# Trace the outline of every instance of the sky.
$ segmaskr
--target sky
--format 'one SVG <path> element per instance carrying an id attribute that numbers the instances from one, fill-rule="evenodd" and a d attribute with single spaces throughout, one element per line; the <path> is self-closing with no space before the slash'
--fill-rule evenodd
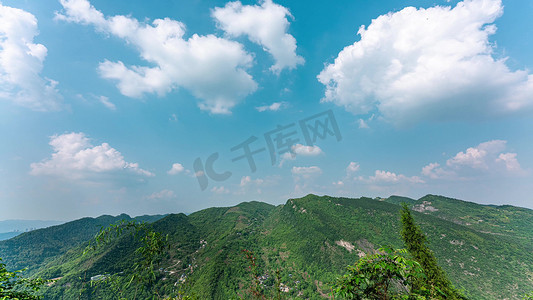
<path id="1" fill-rule="evenodd" d="M 505 204 L 533 208 L 533 5 L 530 0 L 398 1 L 204 1 L 2 0 L 0 10 L 0 219 L 71 220 L 86 216 L 127 213 L 133 215 L 191 212 L 214 206 L 229 206 L 253 200 L 279 204 L 310 193 L 343 197 L 385 197 L 396 195 L 418 198 L 431 193 L 484 204 Z"/>

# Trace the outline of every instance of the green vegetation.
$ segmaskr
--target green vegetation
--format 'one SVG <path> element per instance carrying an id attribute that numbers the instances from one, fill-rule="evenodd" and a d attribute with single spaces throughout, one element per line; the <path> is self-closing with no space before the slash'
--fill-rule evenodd
<path id="1" fill-rule="evenodd" d="M 416 262 L 422 267 L 425 278 L 415 280 L 414 287 L 420 290 L 427 290 L 429 298 L 444 299 L 465 299 L 461 293 L 455 289 L 447 277 L 444 271 L 440 268 L 434 255 L 427 245 L 427 239 L 423 232 L 416 224 L 407 205 L 403 203 L 401 213 L 401 219 L 402 227 L 401 234 L 407 249 Z"/>
<path id="2" fill-rule="evenodd" d="M 5 264 L 2 263 L 2 259 L 0 257 L 0 300 L 10 299 L 29 300 L 36 300 L 42 298 L 36 294 L 42 286 L 47 282 L 41 278 L 31 279 L 22 278 L 20 274 L 22 270 L 11 272 L 6 269 Z"/>
<path id="3" fill-rule="evenodd" d="M 102 275 L 96 280 L 91 279 L 93 285 L 98 286 L 108 285 L 112 295 L 119 299 L 127 299 L 123 297 L 125 292 L 133 283 L 134 290 L 133 299 L 137 299 L 139 291 L 153 284 L 156 279 L 156 269 L 162 259 L 162 257 L 168 249 L 167 242 L 168 236 L 164 239 L 160 233 L 154 231 L 145 223 L 139 223 L 135 220 L 127 221 L 123 220 L 119 222 L 101 230 L 95 237 L 95 243 L 89 245 L 82 255 L 87 255 L 91 250 L 95 250 L 99 247 L 105 247 L 112 241 L 118 238 L 125 233 L 129 233 L 140 240 L 142 245 L 138 247 L 134 252 L 141 257 L 134 264 L 130 274 L 119 273 L 110 275 Z M 130 278 L 126 285 L 121 286 L 123 279 L 128 277 Z M 156 295 L 160 295 L 155 291 L 150 291 Z"/>
<path id="4" fill-rule="evenodd" d="M 132 220 L 128 215 L 124 214 L 115 217 L 106 215 L 95 218 L 84 218 L 63 224 L 46 228 L 26 232 L 8 240 L 0 242 L 0 256 L 4 259 L 7 268 L 12 270 L 19 269 L 27 269 L 28 273 L 33 274 L 39 269 L 41 271 L 46 264 L 60 257 L 91 239 L 102 228 L 121 220 Z M 158 216 L 143 216 L 135 218 L 136 221 L 153 222 L 165 216 L 156 215 Z"/>
<path id="5" fill-rule="evenodd" d="M 332 289 L 334 295 L 343 299 L 425 299 L 423 291 L 417 290 L 417 282 L 425 280 L 425 276 L 422 269 L 418 263 L 405 257 L 407 250 L 393 250 L 389 248 L 380 248 L 376 254 L 363 256 L 354 266 L 348 266 L 348 273 L 337 280 Z"/>
<path id="6" fill-rule="evenodd" d="M 400 202 L 406 202 L 434 253 L 434 259 L 446 274 L 449 281 L 470 299 L 520 299 L 533 289 L 533 241 L 530 227 L 519 229 L 521 225 L 533 224 L 533 211 L 509 206 L 501 207 L 480 205 L 438 196 L 427 196 L 419 200 L 394 197 L 387 199 L 360 198 L 356 199 L 309 195 L 299 199 L 290 199 L 283 205 L 275 206 L 258 202 L 241 203 L 237 206 L 210 208 L 189 215 L 172 214 L 146 225 L 142 234 L 111 234 L 106 242 L 83 255 L 90 241 L 100 229 L 121 220 L 120 216 L 75 221 L 62 225 L 23 234 L 7 241 L 0 241 L 0 257 L 4 257 L 8 271 L 30 267 L 25 276 L 39 276 L 56 281 L 42 290 L 45 299 L 134 299 L 137 284 L 137 299 L 180 297 L 187 295 L 194 299 L 252 299 L 251 287 L 257 290 L 259 298 L 276 299 L 321 299 L 331 293 L 331 285 L 346 271 L 346 267 L 364 257 L 379 254 L 378 249 L 387 245 L 393 250 L 407 247 L 401 239 Z M 135 250 L 146 245 L 142 238 L 149 231 L 157 232 L 168 247 L 154 262 L 151 282 L 129 284 L 136 265 L 142 264 L 143 254 Z M 401 255 L 406 265 L 417 259 L 392 251 L 389 255 Z M 243 249 L 250 251 L 255 259 L 253 269 Z M 404 281 L 402 285 L 410 287 L 414 281 Z M 402 292 L 394 282 L 392 291 Z M 483 222 L 472 223 L 477 218 Z M 79 226 L 84 222 L 89 226 Z"/>

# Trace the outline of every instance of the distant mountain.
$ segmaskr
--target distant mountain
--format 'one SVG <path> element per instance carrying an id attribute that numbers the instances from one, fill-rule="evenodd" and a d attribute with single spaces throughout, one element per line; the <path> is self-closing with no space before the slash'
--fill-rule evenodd
<path id="1" fill-rule="evenodd" d="M 247 288 L 252 284 L 250 263 L 244 258 L 243 249 L 255 253 L 257 271 L 260 275 L 260 284 L 267 295 L 274 296 L 275 277 L 280 277 L 283 298 L 321 299 L 330 292 L 329 284 L 345 272 L 345 266 L 353 263 L 362 255 L 373 252 L 381 246 L 404 247 L 400 238 L 399 205 L 403 201 L 412 208 L 414 217 L 428 237 L 439 263 L 448 274 L 453 283 L 472 299 L 520 299 L 521 295 L 533 290 L 533 245 L 532 238 L 533 210 L 508 206 L 488 206 L 439 196 L 429 195 L 417 200 L 395 196 L 385 199 L 360 198 L 356 199 L 309 195 L 302 198 L 288 200 L 285 205 L 275 206 L 259 202 L 242 203 L 232 207 L 207 209 L 190 214 L 172 214 L 153 222 L 151 226 L 156 231 L 168 236 L 170 246 L 154 284 L 138 290 L 137 298 L 144 299 L 156 290 L 161 295 L 172 295 L 179 291 L 203 299 L 229 299 L 247 297 Z M 92 276 L 104 274 L 127 274 L 137 256 L 135 249 L 140 245 L 130 234 L 120 237 L 89 255 L 82 256 L 83 249 L 91 235 L 80 228 L 93 228 L 94 224 L 110 223 L 120 217 L 104 216 L 89 220 L 83 219 L 62 225 L 61 231 L 53 227 L 31 232 L 0 243 L 0 256 L 13 266 L 30 266 L 32 272 L 46 278 L 62 278 L 45 290 L 45 299 L 70 299 L 74 298 L 91 299 L 109 298 L 114 291 L 112 286 L 87 284 Z M 135 289 L 131 286 L 124 291 L 126 298 L 132 298 Z"/>
<path id="2" fill-rule="evenodd" d="M 47 227 L 57 225 L 65 223 L 61 221 L 45 220 L 5 220 L 0 222 L 0 233 L 15 232 L 24 232 L 28 231 Z"/>
<path id="3" fill-rule="evenodd" d="M 84 218 L 58 225 L 26 232 L 4 241 L 0 241 L 0 256 L 8 269 L 19 269 L 26 268 L 31 272 L 41 267 L 45 263 L 50 260 L 65 253 L 69 250 L 76 247 L 90 239 L 102 228 L 121 220 L 131 220 L 132 218 L 125 213 L 116 217 L 105 215 L 95 218 Z M 151 222 L 161 219 L 163 215 L 150 216 L 146 215 L 135 218 L 138 221 Z"/>
<path id="4" fill-rule="evenodd" d="M 13 232 L 8 232 L 0 233 L 0 241 L 6 240 L 14 237 L 22 233 L 23 232 L 17 231 L 11 231 Z"/>

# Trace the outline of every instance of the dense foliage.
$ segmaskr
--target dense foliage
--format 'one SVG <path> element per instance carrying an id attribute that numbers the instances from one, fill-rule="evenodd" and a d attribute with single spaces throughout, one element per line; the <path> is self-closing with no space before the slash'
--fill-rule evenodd
<path id="1" fill-rule="evenodd" d="M 427 239 L 425 235 L 415 222 L 407 205 L 403 203 L 401 213 L 401 219 L 402 227 L 401 234 L 407 249 L 416 262 L 418 262 L 422 268 L 425 275 L 423 279 L 418 279 L 414 281 L 415 288 L 427 290 L 428 296 L 432 298 L 441 299 L 465 299 L 461 293 L 455 289 L 447 277 L 445 273 L 438 264 L 434 255 L 427 245 Z"/>
<path id="2" fill-rule="evenodd" d="M 123 214 L 115 217 L 106 215 L 95 218 L 84 218 L 63 224 L 46 228 L 35 230 L 21 234 L 11 239 L 0 242 L 0 257 L 3 258 L 8 269 L 26 269 L 30 274 L 41 268 L 49 262 L 60 257 L 69 251 L 74 249 L 91 239 L 100 229 L 121 220 L 133 220 L 128 215 Z M 164 217 L 160 215 L 154 216 L 142 216 L 134 219 L 138 221 L 152 222 Z"/>
<path id="3" fill-rule="evenodd" d="M 22 278 L 20 274 L 22 272 L 21 270 L 12 272 L 8 271 L 0 258 L 0 300 L 10 299 L 27 300 L 37 300 L 42 298 L 36 294 L 42 286 L 47 282 L 39 278 L 33 279 Z"/>
<path id="4" fill-rule="evenodd" d="M 424 292 L 416 289 L 417 282 L 425 280 L 425 276 L 422 269 L 418 263 L 405 257 L 407 251 L 403 249 L 395 250 L 388 248 L 380 248 L 377 253 L 363 256 L 354 266 L 348 266 L 348 273 L 337 280 L 332 289 L 334 296 L 344 299 L 426 299 L 423 296 Z"/>
<path id="5" fill-rule="evenodd" d="M 243 203 L 236 206 L 211 208 L 188 215 L 172 214 L 150 224 L 150 230 L 161 233 L 169 247 L 153 270 L 155 278 L 138 289 L 137 299 L 148 299 L 156 294 L 159 298 L 188 296 L 200 299 L 251 299 L 250 288 L 255 286 L 265 298 L 277 298 L 280 290 L 282 299 L 295 298 L 320 299 L 331 293 L 331 284 L 352 264 L 365 254 L 374 255 L 380 246 L 389 245 L 394 249 L 405 247 L 400 234 L 402 228 L 397 216 L 401 208 L 397 203 L 407 202 L 433 250 L 435 258 L 453 284 L 465 292 L 469 299 L 521 299 L 524 294 L 533 290 L 533 243 L 528 239 L 527 230 L 518 230 L 518 224 L 528 224 L 533 217 L 533 211 L 519 208 L 486 206 L 435 196 L 428 196 L 419 201 L 406 198 L 373 199 L 363 198 L 355 199 L 308 195 L 299 199 L 290 199 L 285 205 L 275 206 L 258 202 Z M 135 293 L 134 284 L 127 285 L 137 265 L 144 257 L 136 250 L 144 245 L 139 236 L 124 234 L 109 239 L 104 246 L 82 255 L 90 239 L 99 231 L 97 226 L 82 227 L 75 220 L 61 228 L 44 229 L 33 234 L 25 233 L 11 240 L 0 242 L 0 257 L 4 257 L 9 270 L 16 265 L 24 267 L 26 261 L 33 261 L 32 270 L 29 274 L 57 280 L 43 291 L 46 299 L 133 299 Z M 243 249 L 250 251 L 255 256 L 255 265 L 252 271 Z M 61 246 L 54 249 L 53 256 L 45 250 L 48 241 Z M 73 235 L 84 236 L 86 240 L 74 239 Z M 506 218 L 496 218 L 499 210 Z M 118 221 L 116 217 L 103 227 Z M 476 216 L 467 215 L 471 210 Z M 471 225 L 475 217 L 478 223 Z"/>

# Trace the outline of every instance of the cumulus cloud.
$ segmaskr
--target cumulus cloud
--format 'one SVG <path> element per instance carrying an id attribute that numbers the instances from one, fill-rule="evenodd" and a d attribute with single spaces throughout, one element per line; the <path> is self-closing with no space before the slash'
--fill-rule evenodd
<path id="1" fill-rule="evenodd" d="M 523 175 L 527 173 L 521 166 L 518 161 L 516 153 L 505 152 L 507 145 L 507 141 L 503 140 L 494 140 L 482 143 L 475 147 L 468 147 L 465 151 L 461 151 L 446 161 L 446 166 L 442 166 L 438 163 L 434 162 L 427 165 L 422 168 L 422 174 L 432 179 L 464 179 L 481 175 L 501 175 L 504 173 L 514 175 Z"/>
<path id="2" fill-rule="evenodd" d="M 293 176 L 294 184 L 294 191 L 293 193 L 301 195 L 303 193 L 317 193 L 313 190 L 318 186 L 316 183 L 317 178 L 322 174 L 322 170 L 317 166 L 311 166 L 309 167 L 294 167 L 290 170 Z"/>
<path id="3" fill-rule="evenodd" d="M 422 174 L 432 179 L 452 178 L 456 176 L 455 172 L 450 170 L 446 170 L 441 167 L 439 163 L 430 163 L 422 168 Z"/>
<path id="4" fill-rule="evenodd" d="M 332 183 L 333 185 L 338 187 L 342 187 L 346 184 L 350 184 L 354 181 L 358 180 L 362 180 L 363 178 L 362 176 L 354 177 L 356 173 L 360 171 L 360 164 L 357 162 L 350 162 L 346 168 L 345 171 L 345 176 L 340 180 L 336 181 Z"/>
<path id="5" fill-rule="evenodd" d="M 277 111 L 287 106 L 287 103 L 285 102 L 275 102 L 271 104 L 263 106 L 256 107 L 256 110 L 260 112 L 269 111 Z"/>
<path id="6" fill-rule="evenodd" d="M 348 174 L 352 174 L 358 171 L 359 171 L 360 167 L 359 163 L 355 162 L 350 162 L 347 168 L 346 169 L 346 173 Z"/>
<path id="7" fill-rule="evenodd" d="M 408 177 L 402 174 L 398 174 L 388 171 L 376 170 L 374 176 L 369 176 L 366 181 L 373 184 L 387 184 L 410 183 L 425 183 L 422 179 L 417 176 Z"/>
<path id="8" fill-rule="evenodd" d="M 344 182 L 341 180 L 331 183 L 335 186 L 341 187 L 344 186 Z"/>
<path id="9" fill-rule="evenodd" d="M 40 74 L 43 68 L 43 63 L 47 55 L 47 49 L 44 45 L 32 42 L 38 34 L 37 20 L 35 16 L 23 10 L 2 5 L 0 2 L 0 99 L 5 100 L 12 101 L 18 105 L 24 106 L 37 111 L 59 110 L 62 97 L 56 88 L 58 83 L 51 79 L 43 77 Z"/>
<path id="10" fill-rule="evenodd" d="M 489 37 L 497 31 L 493 23 L 503 12 L 501 0 L 465 0 L 454 7 L 438 6 L 425 9 L 408 7 L 400 11 L 379 16 L 366 29 L 363 25 L 359 30 L 360 40 L 342 50 L 333 63 L 326 66 L 318 76 L 318 80 L 327 87 L 323 101 L 332 102 L 355 114 L 364 114 L 377 110 L 387 120 L 400 125 L 427 120 L 469 120 L 473 118 L 484 118 L 497 115 L 505 115 L 531 109 L 533 105 L 533 76 L 524 70 L 512 71 L 505 64 L 505 58 L 499 59 L 493 57 L 494 45 L 489 42 Z"/>
<path id="11" fill-rule="evenodd" d="M 184 168 L 182 164 L 178 163 L 174 163 L 169 171 L 167 171 L 167 174 L 171 175 L 175 175 L 184 171 Z"/>
<path id="12" fill-rule="evenodd" d="M 176 198 L 176 195 L 174 191 L 166 189 L 165 189 L 158 192 L 154 192 L 154 193 L 146 197 L 146 199 L 151 200 L 169 199 Z"/>
<path id="13" fill-rule="evenodd" d="M 368 129 L 369 127 L 369 126 L 365 120 L 361 119 L 358 120 L 359 128 L 364 129 Z"/>
<path id="14" fill-rule="evenodd" d="M 231 192 L 226 188 L 224 186 L 216 187 L 216 186 L 211 189 L 211 190 L 213 193 L 220 194 L 227 194 Z"/>
<path id="15" fill-rule="evenodd" d="M 98 146 L 93 146 L 84 133 L 69 133 L 65 134 L 51 136 L 49 144 L 54 149 L 51 158 L 30 165 L 31 168 L 30 175 L 53 175 L 73 179 L 79 179 L 94 174 L 127 171 L 144 176 L 155 176 L 151 172 L 141 169 L 137 163 L 126 162 L 120 152 L 113 148 L 107 143 L 103 143 Z"/>
<path id="16" fill-rule="evenodd" d="M 305 178 L 310 178 L 310 177 L 318 175 L 322 173 L 322 171 L 319 167 L 315 166 L 312 166 L 308 167 L 292 167 L 291 171 L 293 175 Z"/>
<path id="17" fill-rule="evenodd" d="M 304 59 L 296 54 L 296 39 L 291 35 L 287 33 L 289 25 L 288 17 L 292 17 L 288 9 L 269 0 L 264 0 L 261 5 L 242 5 L 240 1 L 228 2 L 224 8 L 214 8 L 212 15 L 216 20 L 219 27 L 229 35 L 235 37 L 246 35 L 251 41 L 260 45 L 273 56 L 275 63 L 270 69 L 274 73 L 279 74 L 283 68 L 294 69 L 299 65 L 304 63 Z"/>
<path id="18" fill-rule="evenodd" d="M 235 195 L 243 195 L 251 193 L 256 193 L 261 195 L 262 191 L 261 187 L 266 186 L 273 185 L 274 181 L 271 179 L 260 179 L 262 178 L 253 179 L 249 176 L 243 176 L 241 179 L 239 186 L 239 189 L 234 192 Z"/>
<path id="19" fill-rule="evenodd" d="M 498 162 L 502 162 L 504 163 L 507 170 L 508 171 L 515 173 L 522 173 L 523 171 L 517 159 L 517 154 L 515 153 L 500 153 L 498 157 L 495 161 Z"/>
<path id="20" fill-rule="evenodd" d="M 152 66 L 127 66 L 121 61 L 112 61 L 106 60 L 100 63 L 98 69 L 102 77 L 117 82 L 117 87 L 124 96 L 139 98 L 146 94 L 164 95 L 174 89 L 181 87 L 186 89 L 200 101 L 198 105 L 202 109 L 215 114 L 228 114 L 233 106 L 257 89 L 257 84 L 245 70 L 252 65 L 253 57 L 244 50 L 242 44 L 212 35 L 202 36 L 195 34 L 185 39 L 185 24 L 168 18 L 154 20 L 151 24 L 142 23 L 132 17 L 120 15 L 106 16 L 95 8 L 86 0 L 60 0 L 64 9 L 64 13 L 57 13 L 57 18 L 65 21 L 94 26 L 97 31 L 116 36 L 137 49 L 141 58 Z"/>
<path id="21" fill-rule="evenodd" d="M 291 146 L 290 151 L 286 152 L 281 155 L 281 160 L 279 166 L 282 167 L 285 162 L 289 160 L 295 160 L 297 156 L 305 156 L 309 157 L 316 156 L 320 155 L 324 153 L 319 146 L 314 145 L 312 146 L 308 146 L 300 144 L 296 144 Z"/>
<path id="22" fill-rule="evenodd" d="M 240 186 L 243 187 L 253 184 L 257 185 L 261 185 L 264 181 L 263 179 L 258 179 L 252 180 L 250 176 L 243 176 L 241 179 Z"/>
<path id="23" fill-rule="evenodd" d="M 468 167 L 476 169 L 488 169 L 491 157 L 500 152 L 504 150 L 506 146 L 506 141 L 500 140 L 492 140 L 494 141 L 485 142 L 480 144 L 476 147 L 469 148 L 464 152 L 460 152 L 456 154 L 452 159 L 447 160 L 446 164 L 450 167 L 455 168 Z"/>

